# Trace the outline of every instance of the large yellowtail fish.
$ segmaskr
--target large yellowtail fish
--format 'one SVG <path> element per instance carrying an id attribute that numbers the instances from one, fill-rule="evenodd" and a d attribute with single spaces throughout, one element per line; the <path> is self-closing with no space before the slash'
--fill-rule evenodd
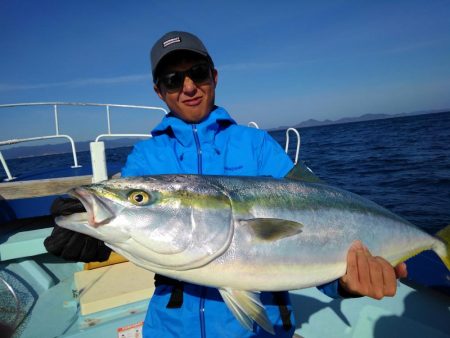
<path id="1" fill-rule="evenodd" d="M 57 225 L 101 239 L 115 251 L 141 267 L 175 279 L 218 288 L 225 302 L 239 321 L 252 331 L 253 320 L 270 333 L 274 332 L 258 296 L 258 291 L 272 291 L 291 290 L 320 285 L 339 278 L 345 274 L 347 252 L 353 241 L 360 240 L 367 246 L 373 255 L 382 256 L 394 265 L 425 250 L 434 250 L 449 268 L 449 247 L 450 227 L 445 228 L 438 234 L 441 238 L 430 236 L 395 214 L 368 200 L 352 193 L 310 179 L 302 180 L 238 177 L 182 175 L 159 175 L 153 176 L 117 179 L 73 189 L 70 193 L 82 202 L 88 212 L 56 218 Z"/>

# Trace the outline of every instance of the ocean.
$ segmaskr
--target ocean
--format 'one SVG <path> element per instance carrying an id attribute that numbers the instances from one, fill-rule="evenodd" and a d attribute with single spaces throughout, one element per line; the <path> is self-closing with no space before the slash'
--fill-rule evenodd
<path id="1" fill-rule="evenodd" d="M 434 233 L 450 223 L 450 112 L 370 121 L 301 129 L 302 146 L 300 152 L 300 158 L 320 177 L 330 184 L 359 194 L 383 206 L 429 232 Z M 278 132 L 274 137 L 280 141 L 283 136 Z M 290 153 L 294 152 L 295 145 L 292 143 Z"/>
<path id="2" fill-rule="evenodd" d="M 450 223 L 450 112 L 424 115 L 304 128 L 299 129 L 301 137 L 300 160 L 305 162 L 320 178 L 330 184 L 359 194 L 389 209 L 430 233 L 434 233 Z M 45 170 L 72 165 L 72 154 L 60 154 L 8 160 L 8 164 L 13 175 L 24 175 L 31 170 Z M 107 160 L 125 164 L 127 155 L 131 150 L 130 146 L 125 148 L 107 149 Z M 270 132 L 285 149 L 285 131 Z M 90 165 L 90 157 L 88 152 L 80 152 L 78 162 L 83 165 Z M 293 158 L 295 154 L 295 138 L 291 137 L 289 153 Z M 0 181 L 5 178 L 4 171 L 0 169 Z"/>

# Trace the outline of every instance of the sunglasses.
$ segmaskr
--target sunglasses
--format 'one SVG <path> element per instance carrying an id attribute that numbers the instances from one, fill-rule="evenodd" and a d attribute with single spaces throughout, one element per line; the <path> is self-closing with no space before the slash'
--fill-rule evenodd
<path id="1" fill-rule="evenodd" d="M 164 74 L 160 76 L 157 80 L 156 84 L 158 87 L 161 83 L 170 92 L 175 92 L 180 90 L 183 86 L 185 77 L 187 76 L 196 84 L 200 84 L 208 81 L 211 77 L 211 69 L 210 65 L 205 63 L 201 63 L 193 66 L 189 69 L 185 71 L 176 71 Z"/>

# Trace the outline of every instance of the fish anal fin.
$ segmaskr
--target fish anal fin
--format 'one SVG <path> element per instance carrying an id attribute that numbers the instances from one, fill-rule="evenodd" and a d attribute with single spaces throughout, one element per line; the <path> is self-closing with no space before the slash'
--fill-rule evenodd
<path id="1" fill-rule="evenodd" d="M 242 290 L 236 290 L 228 288 L 220 288 L 219 291 L 224 301 L 237 320 L 246 328 L 251 331 L 253 331 L 253 322 L 255 322 L 266 331 L 274 335 L 276 334 L 271 323 L 267 315 L 264 307 L 259 298 L 259 294 L 254 292 Z"/>
<path id="2" fill-rule="evenodd" d="M 241 224 L 247 225 L 251 230 L 255 236 L 256 239 L 264 241 L 274 241 L 296 235 L 302 232 L 303 224 L 293 221 L 283 219 L 271 218 L 253 218 L 255 219 L 240 220 Z"/>

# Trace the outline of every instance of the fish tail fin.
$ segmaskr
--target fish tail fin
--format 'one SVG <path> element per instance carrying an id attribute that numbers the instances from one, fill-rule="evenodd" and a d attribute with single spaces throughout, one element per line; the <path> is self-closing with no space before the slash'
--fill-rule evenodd
<path id="1" fill-rule="evenodd" d="M 438 243 L 442 245 L 435 245 L 434 250 L 445 264 L 448 270 L 450 270 L 450 225 L 447 225 L 445 228 L 436 233 L 436 237 L 438 237 L 441 241 Z"/>

